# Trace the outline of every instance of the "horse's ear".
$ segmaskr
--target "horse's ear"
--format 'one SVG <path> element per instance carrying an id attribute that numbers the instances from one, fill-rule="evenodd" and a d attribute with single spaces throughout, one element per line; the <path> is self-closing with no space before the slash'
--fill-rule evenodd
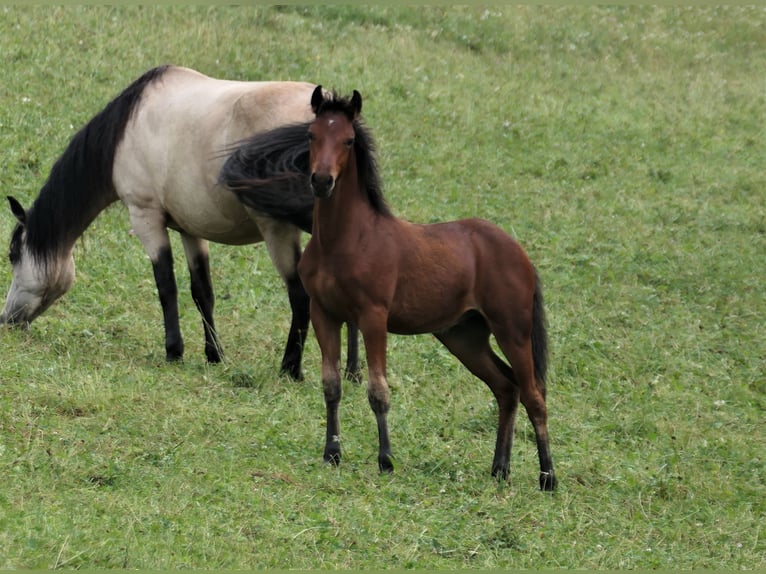
<path id="1" fill-rule="evenodd" d="M 351 104 L 352 110 L 354 116 L 353 118 L 355 122 L 361 113 L 362 105 L 362 96 L 357 90 L 353 90 L 353 92 L 351 100 Z"/>
<path id="2" fill-rule="evenodd" d="M 7 196 L 8 202 L 9 200 L 11 210 L 13 214 L 16 218 L 21 224 L 25 224 L 26 218 L 26 212 L 22 205 L 15 198 L 11 196 Z"/>
<path id="3" fill-rule="evenodd" d="M 317 85 L 312 95 L 311 100 L 311 106 L 314 113 L 317 114 L 320 107 L 324 101 L 324 97 L 321 85 Z"/>

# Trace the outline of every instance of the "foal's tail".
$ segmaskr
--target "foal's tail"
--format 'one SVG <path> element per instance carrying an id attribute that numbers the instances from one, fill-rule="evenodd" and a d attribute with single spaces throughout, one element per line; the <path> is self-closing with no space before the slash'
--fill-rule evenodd
<path id="1" fill-rule="evenodd" d="M 535 373 L 538 386 L 545 397 L 547 366 L 547 357 L 548 347 L 542 285 L 536 270 L 535 271 L 535 288 L 533 298 L 533 321 L 531 337 L 532 348 Z"/>
<path id="2" fill-rule="evenodd" d="M 231 154 L 222 166 L 219 176 L 219 183 L 234 193 L 243 204 L 272 218 L 290 223 L 307 232 L 312 231 L 314 198 L 310 189 L 308 171 L 309 152 L 306 134 L 308 123 L 283 126 L 257 135 L 238 143 L 234 148 L 223 151 Z"/>

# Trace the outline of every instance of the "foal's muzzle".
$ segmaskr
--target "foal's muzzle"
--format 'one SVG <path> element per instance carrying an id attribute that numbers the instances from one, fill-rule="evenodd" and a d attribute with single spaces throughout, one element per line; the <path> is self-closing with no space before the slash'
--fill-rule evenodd
<path id="1" fill-rule="evenodd" d="M 316 173 L 312 173 L 310 179 L 311 186 L 314 194 L 317 198 L 326 198 L 331 195 L 335 184 L 335 180 L 333 176 L 328 174 L 326 175 L 320 175 Z"/>

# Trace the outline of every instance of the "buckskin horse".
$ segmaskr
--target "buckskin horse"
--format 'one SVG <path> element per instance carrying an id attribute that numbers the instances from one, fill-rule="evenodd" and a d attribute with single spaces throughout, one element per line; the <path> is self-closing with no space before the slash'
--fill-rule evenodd
<path id="1" fill-rule="evenodd" d="M 76 275 L 73 254 L 75 242 L 102 211 L 120 199 L 127 207 L 132 228 L 150 258 L 164 318 L 166 360 L 182 359 L 184 346 L 179 324 L 177 292 L 168 228 L 179 231 L 189 268 L 192 297 L 203 319 L 206 359 L 212 363 L 221 361 L 221 348 L 214 324 L 214 296 L 209 267 L 208 241 L 236 245 L 264 242 L 275 267 L 285 283 L 293 316 L 281 367 L 288 375 L 300 380 L 302 351 L 309 322 L 309 301 L 295 268 L 301 252 L 300 229 L 291 223 L 274 219 L 245 207 L 230 193 L 223 193 L 217 180 L 223 163 L 240 142 L 254 134 L 314 118 L 309 103 L 314 84 L 283 81 L 244 82 L 215 79 L 185 67 L 163 66 L 148 70 L 108 104 L 73 136 L 68 146 L 56 162 L 30 209 L 25 209 L 13 196 L 8 198 L 17 223 L 10 240 L 10 261 L 14 272 L 0 322 L 27 326 L 70 289 Z M 356 335 L 349 334 L 349 371 L 356 370 Z M 283 189 L 278 181 L 270 191 L 278 195 Z"/>

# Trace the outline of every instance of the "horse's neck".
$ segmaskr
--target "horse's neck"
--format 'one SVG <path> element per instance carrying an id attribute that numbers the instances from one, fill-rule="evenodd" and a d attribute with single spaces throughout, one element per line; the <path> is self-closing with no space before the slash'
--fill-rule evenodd
<path id="1" fill-rule="evenodd" d="M 36 249 L 43 255 L 54 254 L 70 253 L 77 240 L 93 222 L 99 214 L 118 199 L 116 192 L 110 190 L 106 193 L 85 195 L 78 199 L 67 202 L 61 201 L 59 197 L 52 201 L 54 191 L 45 188 L 33 205 L 27 221 L 28 233 L 33 226 L 37 229 L 32 233 L 38 237 Z M 83 203 L 83 197 L 88 199 Z"/>

